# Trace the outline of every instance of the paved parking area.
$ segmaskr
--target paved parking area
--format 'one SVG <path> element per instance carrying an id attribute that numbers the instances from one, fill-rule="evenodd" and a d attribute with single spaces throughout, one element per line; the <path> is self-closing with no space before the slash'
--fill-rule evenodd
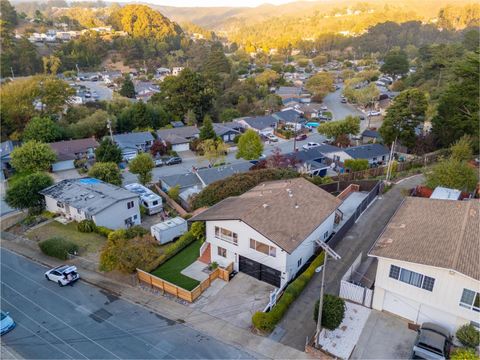
<path id="1" fill-rule="evenodd" d="M 414 342 L 417 334 L 415 331 L 408 329 L 408 325 L 407 321 L 387 313 L 372 310 L 365 326 L 350 359 L 408 359 L 410 358 Z"/>
<path id="2" fill-rule="evenodd" d="M 275 287 L 243 273 L 239 273 L 228 283 L 218 279 L 213 282 L 211 287 L 204 292 L 198 301 L 192 305 L 211 315 L 228 321 L 235 326 L 246 329 L 249 329 L 251 325 L 251 318 L 254 313 L 258 311 L 263 311 L 269 301 L 270 293 Z"/>

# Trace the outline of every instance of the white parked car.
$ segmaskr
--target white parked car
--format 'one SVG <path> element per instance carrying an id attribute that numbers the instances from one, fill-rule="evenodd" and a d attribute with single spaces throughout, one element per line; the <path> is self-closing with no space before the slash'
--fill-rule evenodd
<path id="1" fill-rule="evenodd" d="M 72 283 L 78 280 L 80 276 L 77 272 L 77 268 L 74 266 L 66 265 L 62 265 L 49 270 L 45 274 L 46 279 L 58 283 L 59 286 L 64 286 Z"/>
<path id="2" fill-rule="evenodd" d="M 378 111 L 371 111 L 366 115 L 371 116 L 379 116 L 382 114 Z"/>
<path id="3" fill-rule="evenodd" d="M 326 106 L 321 106 L 320 110 L 321 109 L 323 111 L 327 111 L 328 109 L 328 107 Z"/>
<path id="4" fill-rule="evenodd" d="M 315 142 L 308 142 L 307 144 L 303 145 L 303 149 L 307 150 L 320 146 L 320 144 Z"/>
<path id="5" fill-rule="evenodd" d="M 272 134 L 268 134 L 267 137 L 268 140 L 272 142 L 278 142 L 279 140 L 280 139 L 276 136 Z"/>

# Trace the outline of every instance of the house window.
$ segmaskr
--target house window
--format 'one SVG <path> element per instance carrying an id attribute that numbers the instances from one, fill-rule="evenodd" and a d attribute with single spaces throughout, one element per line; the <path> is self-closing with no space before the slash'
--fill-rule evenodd
<path id="1" fill-rule="evenodd" d="M 474 321 L 470 321 L 470 324 L 476 328 L 476 329 L 480 331 L 480 323 Z"/>
<path id="2" fill-rule="evenodd" d="M 323 236 L 323 240 L 324 239 L 328 238 L 329 233 L 330 232 L 326 231 Z"/>
<path id="3" fill-rule="evenodd" d="M 227 251 L 226 249 L 221 247 L 217 247 L 217 252 L 219 256 L 226 258 Z"/>
<path id="4" fill-rule="evenodd" d="M 400 269 L 398 266 L 392 265 L 391 264 L 390 270 L 389 277 L 397 280 L 399 279 Z"/>
<path id="5" fill-rule="evenodd" d="M 272 246 L 270 246 L 264 243 L 257 241 L 253 239 L 250 239 L 250 248 L 263 253 L 270 256 L 275 257 L 276 257 L 276 248 Z"/>
<path id="6" fill-rule="evenodd" d="M 138 215 L 134 215 L 133 218 L 135 221 L 138 217 Z"/>
<path id="7" fill-rule="evenodd" d="M 427 276 L 424 276 L 424 280 L 422 286 L 422 288 L 429 291 L 433 291 L 433 287 L 434 285 L 435 279 Z"/>
<path id="8" fill-rule="evenodd" d="M 382 161 L 385 161 L 385 156 L 386 155 L 382 156 Z"/>
<path id="9" fill-rule="evenodd" d="M 302 258 L 300 258 L 297 262 L 297 267 L 300 267 L 302 263 Z"/>
<path id="10" fill-rule="evenodd" d="M 153 206 L 154 206 L 158 205 L 158 201 L 156 200 L 152 202 Z"/>
<path id="11" fill-rule="evenodd" d="M 56 204 L 58 208 L 64 208 L 64 204 L 60 202 L 56 202 L 58 203 Z"/>
<path id="12" fill-rule="evenodd" d="M 468 289 L 464 289 L 460 301 L 460 306 L 479 312 L 480 312 L 480 294 L 474 291 Z"/>
<path id="13" fill-rule="evenodd" d="M 130 209 L 134 207 L 134 201 L 131 201 L 127 202 L 127 209 Z"/>
<path id="14" fill-rule="evenodd" d="M 232 244 L 237 245 L 238 245 L 238 235 L 230 230 L 215 226 L 215 237 Z"/>
<path id="15" fill-rule="evenodd" d="M 435 280 L 434 278 L 427 276 L 393 265 L 390 265 L 389 277 L 403 282 L 428 291 L 433 291 Z"/>

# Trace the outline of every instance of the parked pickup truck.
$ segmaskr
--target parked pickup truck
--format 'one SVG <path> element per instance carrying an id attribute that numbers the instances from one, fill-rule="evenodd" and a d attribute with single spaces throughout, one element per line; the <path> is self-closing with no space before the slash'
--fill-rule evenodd
<path id="1" fill-rule="evenodd" d="M 413 349 L 412 359 L 426 359 L 441 360 L 448 359 L 451 342 L 451 336 L 448 330 L 437 324 L 426 322 L 428 323 L 423 323 L 419 330 Z"/>

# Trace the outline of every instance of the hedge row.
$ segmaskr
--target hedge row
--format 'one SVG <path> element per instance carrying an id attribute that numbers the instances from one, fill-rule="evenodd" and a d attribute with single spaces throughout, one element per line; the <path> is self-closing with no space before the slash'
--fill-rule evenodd
<path id="1" fill-rule="evenodd" d="M 189 231 L 184 234 L 177 240 L 173 242 L 166 246 L 162 254 L 154 261 L 143 269 L 141 269 L 145 271 L 150 272 L 156 269 L 165 262 L 174 256 L 189 245 L 195 241 L 199 239 L 197 232 L 198 232 L 198 227 L 202 227 L 204 223 L 196 222 L 192 224 L 192 225 Z"/>
<path id="2" fill-rule="evenodd" d="M 97 226 L 92 220 L 88 220 L 87 219 L 83 220 L 77 224 L 77 230 L 80 232 L 87 233 L 94 232 L 99 234 L 100 235 L 108 238 L 108 236 L 113 230 L 103 226 Z"/>
<path id="3" fill-rule="evenodd" d="M 244 173 L 235 174 L 225 179 L 214 182 L 201 191 L 194 199 L 192 203 L 192 208 L 197 209 L 206 206 L 211 206 L 230 196 L 237 196 L 242 194 L 259 184 L 266 181 L 278 180 L 294 178 L 299 176 L 299 173 L 294 170 L 290 169 L 269 168 L 269 169 L 252 170 Z"/>
<path id="4" fill-rule="evenodd" d="M 44 254 L 57 258 L 61 260 L 68 260 L 68 254 L 72 254 L 76 253 L 79 249 L 78 245 L 70 241 L 63 238 L 58 237 L 54 237 L 43 241 L 39 243 L 39 247 Z"/>
<path id="5" fill-rule="evenodd" d="M 257 312 L 253 315 L 252 320 L 253 326 L 257 329 L 267 332 L 273 331 L 276 325 L 282 318 L 289 307 L 293 302 L 301 293 L 313 276 L 317 268 L 323 264 L 324 258 L 324 251 L 321 254 L 317 256 L 302 274 L 289 285 L 287 287 L 284 293 L 275 306 L 267 313 L 261 312 Z"/>

